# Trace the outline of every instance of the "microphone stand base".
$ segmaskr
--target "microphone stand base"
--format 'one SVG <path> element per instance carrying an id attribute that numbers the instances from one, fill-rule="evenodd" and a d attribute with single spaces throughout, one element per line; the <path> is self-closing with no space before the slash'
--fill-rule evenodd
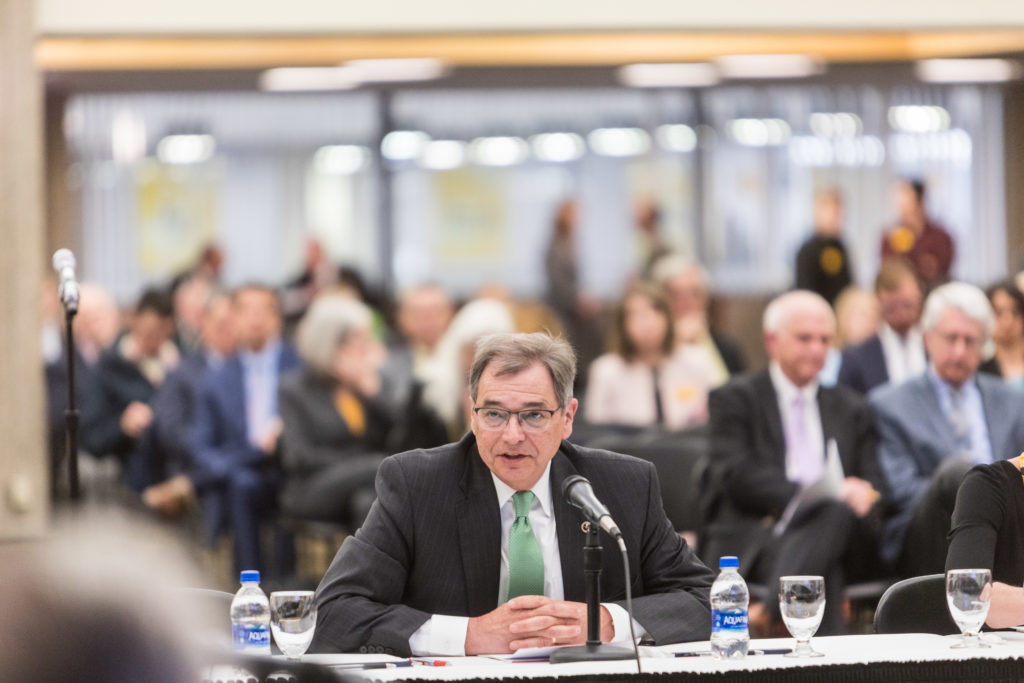
<path id="1" fill-rule="evenodd" d="M 589 644 L 579 646 L 563 647 L 551 653 L 549 661 L 553 664 L 576 662 L 625 660 L 634 660 L 635 656 L 633 650 L 606 644 Z"/>

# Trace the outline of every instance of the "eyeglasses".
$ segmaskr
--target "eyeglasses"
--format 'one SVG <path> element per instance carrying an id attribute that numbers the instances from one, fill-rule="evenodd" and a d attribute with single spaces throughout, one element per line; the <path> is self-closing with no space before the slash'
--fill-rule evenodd
<path id="1" fill-rule="evenodd" d="M 978 349 L 982 347 L 985 341 L 982 338 L 969 335 L 964 335 L 953 333 L 940 333 L 936 335 L 943 343 L 951 347 L 962 341 L 965 346 L 969 349 Z"/>
<path id="2" fill-rule="evenodd" d="M 559 409 L 554 410 L 533 408 L 519 411 L 514 411 L 493 407 L 474 407 L 473 410 L 477 417 L 478 423 L 487 431 L 499 431 L 504 429 L 514 414 L 524 432 L 535 433 L 541 432 L 548 428 L 554 415 Z"/>

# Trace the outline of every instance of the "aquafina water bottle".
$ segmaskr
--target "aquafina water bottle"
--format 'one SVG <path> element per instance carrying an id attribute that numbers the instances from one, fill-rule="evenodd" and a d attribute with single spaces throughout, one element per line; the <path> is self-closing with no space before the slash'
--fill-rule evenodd
<path id="1" fill-rule="evenodd" d="M 738 559 L 734 556 L 722 556 L 719 563 L 720 573 L 713 583 L 710 592 L 710 599 L 712 619 L 711 648 L 713 656 L 719 659 L 741 659 L 747 655 L 749 642 L 748 619 L 749 593 L 746 583 L 738 572 Z"/>
<path id="2" fill-rule="evenodd" d="M 230 610 L 234 648 L 245 653 L 271 655 L 270 611 L 268 598 L 260 588 L 260 572 L 254 570 L 242 571 L 240 577 L 241 587 L 232 601 Z"/>

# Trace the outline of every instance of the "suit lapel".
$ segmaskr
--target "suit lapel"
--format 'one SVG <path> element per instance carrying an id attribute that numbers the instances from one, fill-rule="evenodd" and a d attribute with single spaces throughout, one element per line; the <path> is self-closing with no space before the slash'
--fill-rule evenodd
<path id="1" fill-rule="evenodd" d="M 768 371 L 764 371 L 754 378 L 755 389 L 764 410 L 764 419 L 769 438 L 769 443 L 765 444 L 766 450 L 781 468 L 785 471 L 785 459 L 786 447 L 781 415 L 775 389 Z"/>
<path id="2" fill-rule="evenodd" d="M 500 574 L 501 552 L 501 523 L 496 491 L 489 470 L 481 460 L 473 438 L 470 433 L 463 440 L 466 464 L 459 486 L 462 496 L 457 505 L 459 539 L 466 590 L 466 599 L 469 615 L 474 616 L 488 612 L 497 606 Z"/>
<path id="3" fill-rule="evenodd" d="M 932 434 L 937 436 L 936 442 L 943 444 L 952 450 L 955 438 L 952 428 L 939 402 L 938 397 L 927 374 L 907 381 L 912 382 L 920 404 L 924 408 L 923 412 L 928 422 Z"/>
<path id="4" fill-rule="evenodd" d="M 223 387 L 227 410 L 226 415 L 234 424 L 235 432 L 241 434 L 244 442 L 248 440 L 247 419 L 247 399 L 245 389 L 242 364 L 239 357 L 235 356 L 228 360 L 225 366 L 225 383 Z"/>
<path id="5" fill-rule="evenodd" d="M 562 576 L 564 599 L 568 601 L 584 602 L 585 598 L 583 576 L 583 555 L 582 548 L 585 536 L 581 529 L 583 518 L 581 512 L 566 502 L 561 490 L 562 483 L 567 476 L 578 473 L 564 451 L 576 448 L 563 440 L 562 446 L 552 461 L 550 479 L 552 507 L 554 512 Z"/>
<path id="6" fill-rule="evenodd" d="M 1004 414 L 1006 404 L 998 400 L 997 390 L 980 375 L 975 375 L 975 379 L 981 398 L 993 461 L 1005 458 L 1003 454 L 1017 452 L 1017 448 L 1005 448 L 1014 423 L 1012 416 Z"/>

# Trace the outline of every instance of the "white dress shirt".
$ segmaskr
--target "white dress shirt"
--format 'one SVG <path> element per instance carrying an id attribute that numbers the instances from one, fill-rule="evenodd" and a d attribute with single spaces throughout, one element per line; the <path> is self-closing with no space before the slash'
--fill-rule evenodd
<path id="1" fill-rule="evenodd" d="M 910 378 L 920 376 L 928 367 L 921 331 L 916 327 L 911 328 L 905 338 L 901 338 L 888 324 L 882 323 L 879 328 L 878 334 L 882 347 L 890 384 L 897 385 Z"/>
<path id="2" fill-rule="evenodd" d="M 816 379 L 801 387 L 797 387 L 785 374 L 777 362 L 772 362 L 769 370 L 779 406 L 784 434 L 786 425 L 790 424 L 794 401 L 799 393 L 803 399 L 803 420 L 809 445 L 824 463 L 825 449 L 823 431 L 817 397 L 819 385 Z M 799 479 L 796 470 L 799 465 L 791 455 L 787 443 L 786 466 L 786 476 L 791 482 Z"/>
<path id="3" fill-rule="evenodd" d="M 564 600 L 564 587 L 550 485 L 550 461 L 541 477 L 531 490 L 534 494 L 529 517 L 530 525 L 539 544 L 544 564 L 544 595 L 554 600 Z M 464 656 L 469 617 L 433 615 L 409 638 L 410 650 L 415 655 Z M 499 503 L 502 529 L 501 558 L 497 604 L 506 602 L 509 575 L 508 562 L 509 533 L 515 517 L 512 496 L 517 492 L 491 473 Z M 613 641 L 629 640 L 629 615 L 620 605 L 603 603 L 612 616 L 614 631 Z M 644 631 L 634 619 L 634 627 L 638 636 Z"/>

